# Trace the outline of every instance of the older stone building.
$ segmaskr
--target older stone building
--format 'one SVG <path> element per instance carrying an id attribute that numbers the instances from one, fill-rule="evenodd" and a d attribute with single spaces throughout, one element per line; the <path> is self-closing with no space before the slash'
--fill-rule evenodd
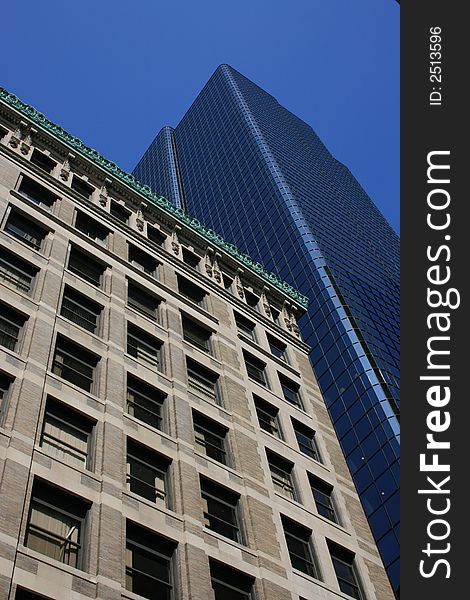
<path id="1" fill-rule="evenodd" d="M 305 298 L 205 228 L 3 89 L 0 93 L 0 588 L 1 599 L 204 600 L 334 600 L 353 597 L 363 600 L 386 600 L 394 598 L 308 360 L 308 347 L 300 340 L 295 318 L 305 310 Z"/>

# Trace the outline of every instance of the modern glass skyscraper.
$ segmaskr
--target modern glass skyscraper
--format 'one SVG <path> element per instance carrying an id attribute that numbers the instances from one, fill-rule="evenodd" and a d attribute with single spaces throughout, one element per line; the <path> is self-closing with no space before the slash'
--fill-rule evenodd
<path id="1" fill-rule="evenodd" d="M 153 189 L 198 218 L 310 298 L 309 311 L 299 322 L 304 340 L 312 347 L 311 359 L 350 469 L 393 586 L 398 587 L 399 565 L 399 238 L 347 168 L 332 156 L 311 127 L 283 107 L 270 95 L 228 65 L 220 65 L 176 128 L 164 127 L 135 168 L 134 175 Z"/>

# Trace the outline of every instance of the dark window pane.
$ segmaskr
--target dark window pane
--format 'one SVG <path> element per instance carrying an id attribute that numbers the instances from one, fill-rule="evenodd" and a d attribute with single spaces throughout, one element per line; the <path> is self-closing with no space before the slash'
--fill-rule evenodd
<path id="1" fill-rule="evenodd" d="M 319 514 L 328 519 L 337 523 L 337 519 L 332 499 L 332 492 L 333 488 L 325 482 L 309 474 L 310 483 L 316 506 Z"/>
<path id="2" fill-rule="evenodd" d="M 193 413 L 193 418 L 196 448 L 209 457 L 223 464 L 227 464 L 227 459 L 225 447 L 225 439 L 227 430 L 211 420 L 204 417 L 197 413 Z"/>
<path id="3" fill-rule="evenodd" d="M 160 303 L 159 299 L 152 295 L 147 293 L 141 288 L 130 282 L 128 283 L 128 305 L 139 312 L 153 320 L 157 320 L 158 312 L 158 308 Z"/>
<path id="4" fill-rule="evenodd" d="M 77 211 L 75 227 L 91 239 L 104 245 L 110 232 L 111 231 L 97 221 L 84 213 Z"/>
<path id="5" fill-rule="evenodd" d="M 25 322 L 26 318 L 15 311 L 8 306 L 0 302 L 0 345 L 5 347 L 13 351 L 17 350 L 17 346 L 21 329 Z"/>
<path id="6" fill-rule="evenodd" d="M 58 337 L 54 355 L 52 369 L 55 374 L 89 392 L 91 391 L 93 384 L 94 370 L 98 362 L 98 358 L 83 348 L 63 338 Z"/>
<path id="7" fill-rule="evenodd" d="M 46 207 L 51 208 L 58 197 L 52 192 L 33 180 L 26 177 L 23 177 L 19 187 L 19 192 L 35 203 Z"/>
<path id="8" fill-rule="evenodd" d="M 249 378 L 266 387 L 267 383 L 265 372 L 266 365 L 254 357 L 244 352 L 243 352 L 245 363 L 246 368 Z"/>
<path id="9" fill-rule="evenodd" d="M 69 258 L 68 269 L 72 272 L 80 276 L 90 283 L 99 287 L 106 267 L 102 264 L 96 261 L 89 255 L 83 252 L 76 247 L 72 246 Z"/>
<path id="10" fill-rule="evenodd" d="M 135 246 L 129 244 L 128 248 L 129 256 L 129 260 L 135 267 L 144 272 L 152 276 L 155 276 L 158 264 L 156 260 L 146 253 Z"/>
<path id="11" fill-rule="evenodd" d="M 40 250 L 42 242 L 47 234 L 47 231 L 21 214 L 12 211 L 9 216 L 4 230 L 27 244 L 36 250 Z"/>
<path id="12" fill-rule="evenodd" d="M 278 418 L 278 409 L 257 397 L 254 397 L 256 411 L 260 427 L 262 429 L 275 436 L 282 439 Z"/>
<path id="13" fill-rule="evenodd" d="M 152 336 L 140 329 L 129 323 L 128 325 L 127 346 L 127 352 L 142 363 L 152 368 L 159 368 L 160 364 L 160 355 L 162 343 Z"/>
<path id="14" fill-rule="evenodd" d="M 282 391 L 285 399 L 292 404 L 301 407 L 301 403 L 299 391 L 299 386 L 295 383 L 280 375 L 279 374 L 279 378 L 281 385 Z"/>
<path id="15" fill-rule="evenodd" d="M 204 511 L 204 524 L 210 529 L 215 531 L 228 538 L 238 542 L 240 541 L 240 535 L 237 512 L 238 496 L 222 487 L 215 484 L 204 479 L 201 479 L 201 493 L 203 501 Z"/>
<path id="16" fill-rule="evenodd" d="M 320 458 L 317 446 L 315 440 L 315 432 L 309 428 L 298 422 L 293 420 L 292 422 L 294 430 L 297 440 L 300 451 L 311 458 L 320 462 Z"/>
<path id="17" fill-rule="evenodd" d="M 73 174 L 73 176 L 71 185 L 72 189 L 73 189 L 86 198 L 88 198 L 93 194 L 94 188 L 82 179 Z"/>
<path id="18" fill-rule="evenodd" d="M 76 324 L 93 333 L 97 332 L 99 318 L 103 307 L 92 301 L 82 294 L 66 285 L 64 292 L 61 308 L 61 315 Z"/>
<path id="19" fill-rule="evenodd" d="M 33 282 L 34 278 L 37 273 L 37 269 L 14 254 L 2 249 L 2 255 L 0 258 L 0 279 L 6 283 L 19 291 L 27 294 L 31 292 Z"/>
<path id="20" fill-rule="evenodd" d="M 129 414 L 153 427 L 157 429 L 162 429 L 162 408 L 166 395 L 162 392 L 129 375 L 128 374 L 127 393 L 127 410 Z"/>
<path id="21" fill-rule="evenodd" d="M 128 439 L 127 450 L 127 483 L 130 490 L 152 502 L 168 505 L 167 488 L 167 474 L 169 461 L 154 452 L 150 449 Z"/>
<path id="22" fill-rule="evenodd" d="M 218 382 L 218 375 L 209 370 L 188 358 L 187 359 L 187 368 L 189 389 L 200 394 L 210 401 L 215 402 L 219 401 L 217 380 Z"/>
<path id="23" fill-rule="evenodd" d="M 183 332 L 183 336 L 185 340 L 193 344 L 199 348 L 207 352 L 210 350 L 210 340 L 212 332 L 206 329 L 185 316 L 182 317 Z"/>
<path id="24" fill-rule="evenodd" d="M 178 288 L 180 293 L 185 297 L 198 304 L 199 305 L 203 305 L 204 299 L 206 295 L 206 292 L 188 280 L 178 275 L 177 277 L 178 281 Z"/>
<path id="25" fill-rule="evenodd" d="M 126 224 L 127 224 L 130 213 L 125 207 L 120 204 L 116 202 L 111 202 L 110 213 L 122 222 Z"/>
<path id="26" fill-rule="evenodd" d="M 293 568 L 297 569 L 313 577 L 318 578 L 316 566 L 314 562 L 310 544 L 311 531 L 287 519 L 282 518 L 285 536 L 290 558 Z"/>
<path id="27" fill-rule="evenodd" d="M 50 158 L 50 157 L 36 149 L 34 149 L 31 156 L 31 162 L 49 174 L 53 170 L 56 165 L 56 162 Z"/>
<path id="28" fill-rule="evenodd" d="M 254 340 L 255 340 L 255 324 L 250 321 L 241 315 L 235 313 L 235 319 L 237 327 L 239 332 Z"/>
<path id="29" fill-rule="evenodd" d="M 248 600 L 252 598 L 251 592 L 254 580 L 245 574 L 230 568 L 214 561 L 210 561 L 211 582 L 215 600 Z"/>

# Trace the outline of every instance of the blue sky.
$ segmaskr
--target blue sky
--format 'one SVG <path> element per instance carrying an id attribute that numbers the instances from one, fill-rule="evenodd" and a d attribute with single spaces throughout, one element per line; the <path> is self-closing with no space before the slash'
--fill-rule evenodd
<path id="1" fill-rule="evenodd" d="M 336 157 L 348 166 L 397 231 L 399 226 L 399 6 L 395 0 L 240 0 L 234 2 L 219 0 L 133 0 L 83 0 L 71 3 L 55 0 L 36 2 L 8 2 L 2 9 L 2 60 L 0 84 L 129 172 L 163 125 L 176 125 L 218 64 L 228 63 L 276 97 L 280 103 L 311 125 Z"/>

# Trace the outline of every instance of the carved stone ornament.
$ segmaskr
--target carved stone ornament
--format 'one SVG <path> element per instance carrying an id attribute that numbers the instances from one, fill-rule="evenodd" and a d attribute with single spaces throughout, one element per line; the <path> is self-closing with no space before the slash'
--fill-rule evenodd
<path id="1" fill-rule="evenodd" d="M 214 254 L 213 263 L 213 276 L 217 283 L 221 284 L 222 282 L 222 275 L 219 266 L 218 257 L 219 259 L 220 254 L 216 253 Z"/>
<path id="2" fill-rule="evenodd" d="M 60 178 L 64 181 L 68 180 L 70 175 L 71 169 L 70 163 L 75 157 L 74 155 L 69 153 L 61 167 L 59 174 Z"/>
<path id="3" fill-rule="evenodd" d="M 105 184 L 103 184 L 100 190 L 98 198 L 99 202 L 102 207 L 106 207 L 108 202 L 108 192 L 107 188 Z"/>
<path id="4" fill-rule="evenodd" d="M 131 188 L 150 202 L 159 207 L 176 220 L 202 236 L 206 241 L 232 256 L 246 268 L 260 276 L 270 285 L 278 289 L 304 309 L 308 308 L 308 298 L 300 293 L 287 283 L 283 281 L 275 274 L 267 271 L 262 265 L 243 253 L 235 246 L 227 242 L 216 232 L 204 226 L 196 219 L 164 198 L 153 193 L 149 187 L 138 181 L 135 177 L 119 168 L 116 164 L 100 155 L 97 151 L 88 147 L 79 139 L 73 136 L 57 125 L 50 121 L 46 117 L 31 106 L 24 103 L 18 98 L 3 88 L 0 88 L 0 100 L 9 105 L 22 114 L 28 121 L 36 124 L 53 136 L 81 155 L 90 160 L 107 173 Z M 21 141 L 21 132 L 17 130 L 8 141 L 12 147 L 17 147 Z M 68 179 L 70 172 L 65 162 L 59 174 L 64 181 Z M 178 247 L 176 253 L 180 253 Z"/>
<path id="5" fill-rule="evenodd" d="M 13 148 L 18 148 L 20 145 L 23 138 L 23 131 L 27 126 L 27 124 L 23 121 L 21 121 L 15 131 L 13 132 L 11 137 L 9 141 L 9 145 Z"/>
<path id="6" fill-rule="evenodd" d="M 238 270 L 234 278 L 235 286 L 238 295 L 241 299 L 245 299 L 245 295 L 243 287 L 241 280 L 240 275 L 241 270 Z"/>
<path id="7" fill-rule="evenodd" d="M 180 246 L 177 233 L 178 227 L 175 227 L 175 228 L 171 236 L 171 244 L 172 250 L 177 257 L 180 253 Z"/>
<path id="8" fill-rule="evenodd" d="M 267 317 L 272 318 L 272 314 L 270 306 L 268 301 L 266 292 L 268 291 L 268 288 L 264 288 L 261 295 L 262 305 L 265 313 Z"/>

